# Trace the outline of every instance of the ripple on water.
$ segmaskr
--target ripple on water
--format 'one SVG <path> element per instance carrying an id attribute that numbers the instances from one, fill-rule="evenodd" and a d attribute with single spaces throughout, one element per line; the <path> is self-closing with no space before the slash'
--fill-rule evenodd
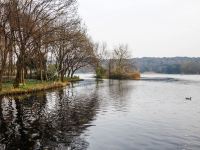
<path id="1" fill-rule="evenodd" d="M 199 76 L 194 79 L 190 76 L 167 76 L 167 82 L 161 79 L 155 80 L 130 81 L 104 80 L 106 81 L 96 83 L 93 79 L 88 79 L 83 82 L 78 83 L 64 89 L 55 91 L 18 97 L 6 97 L 0 100 L 0 149 L 36 149 L 71 149 L 80 150 L 85 149 L 98 150 L 107 149 L 111 150 L 122 149 L 130 150 L 141 149 L 164 150 L 173 149 L 200 150 L 200 122 L 199 111 L 200 101 L 199 97 L 200 85 L 200 80 Z M 185 101 L 186 96 L 194 97 L 192 101 Z"/>

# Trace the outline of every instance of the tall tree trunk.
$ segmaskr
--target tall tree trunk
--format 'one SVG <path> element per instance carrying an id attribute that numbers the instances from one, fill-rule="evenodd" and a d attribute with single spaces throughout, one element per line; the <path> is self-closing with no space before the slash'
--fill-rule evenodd
<path id="1" fill-rule="evenodd" d="M 42 83 L 43 81 L 43 71 L 40 67 L 40 79 Z"/>
<path id="2" fill-rule="evenodd" d="M 30 67 L 30 73 L 29 78 L 32 79 L 32 69 Z"/>
<path id="3" fill-rule="evenodd" d="M 47 81 L 48 80 L 47 69 L 46 62 L 44 65 L 44 80 Z"/>
<path id="4" fill-rule="evenodd" d="M 43 81 L 43 69 L 42 60 L 40 60 L 40 69 L 39 67 L 40 73 L 40 79 L 42 83 Z"/>
<path id="5" fill-rule="evenodd" d="M 8 73 L 8 78 L 10 81 L 13 71 L 13 54 L 11 50 L 10 49 L 9 58 Z"/>
<path id="6" fill-rule="evenodd" d="M 22 59 L 18 59 L 17 64 L 17 71 L 15 80 L 13 86 L 15 87 L 13 88 L 18 88 L 22 82 L 22 84 L 26 83 L 24 81 L 24 70 L 23 72 L 24 68 L 23 70 L 23 65 L 20 60 Z"/>
<path id="7" fill-rule="evenodd" d="M 71 70 L 69 68 L 67 77 L 70 77 L 71 74 Z"/>
<path id="8" fill-rule="evenodd" d="M 27 79 L 28 77 L 28 71 L 27 66 L 24 70 L 24 78 Z"/>
<path id="9" fill-rule="evenodd" d="M 64 82 L 64 71 L 62 71 L 61 74 L 61 81 Z"/>
<path id="10" fill-rule="evenodd" d="M 64 78 L 66 74 L 66 69 L 63 69 L 61 72 L 61 81 L 64 82 Z"/>
<path id="11" fill-rule="evenodd" d="M 59 80 L 63 81 L 62 80 L 62 64 L 60 63 L 58 68 L 59 70 L 58 69 L 58 74 Z"/>
<path id="12" fill-rule="evenodd" d="M 76 71 L 77 70 L 72 70 L 71 74 L 71 78 L 73 78 L 74 74 Z"/>
<path id="13" fill-rule="evenodd" d="M 0 91 L 2 91 L 2 84 L 3 72 L 4 71 L 0 70 Z"/>

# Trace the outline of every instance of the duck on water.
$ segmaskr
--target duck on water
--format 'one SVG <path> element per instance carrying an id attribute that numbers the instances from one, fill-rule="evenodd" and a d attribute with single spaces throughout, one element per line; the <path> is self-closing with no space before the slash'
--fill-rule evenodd
<path id="1" fill-rule="evenodd" d="M 192 98 L 193 97 L 187 97 L 184 99 L 189 100 L 190 100 L 191 102 Z"/>

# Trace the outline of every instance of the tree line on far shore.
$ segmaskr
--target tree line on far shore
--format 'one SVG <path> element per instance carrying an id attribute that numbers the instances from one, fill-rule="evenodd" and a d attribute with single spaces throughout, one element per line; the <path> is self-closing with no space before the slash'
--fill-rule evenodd
<path id="1" fill-rule="evenodd" d="M 166 73 L 164 74 L 200 74 L 200 58 L 184 57 L 175 57 L 163 58 L 149 57 L 145 57 L 143 58 L 135 58 L 130 60 L 130 63 L 134 64 L 142 73 L 145 72 Z"/>

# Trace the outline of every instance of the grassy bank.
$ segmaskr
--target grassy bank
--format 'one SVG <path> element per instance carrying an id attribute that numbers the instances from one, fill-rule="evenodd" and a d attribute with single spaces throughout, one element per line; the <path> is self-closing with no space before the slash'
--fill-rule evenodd
<path id="1" fill-rule="evenodd" d="M 54 89 L 61 88 L 66 86 L 70 84 L 70 82 L 83 81 L 77 77 L 74 78 L 67 78 L 66 77 L 65 82 L 55 81 L 46 81 L 42 82 L 38 80 L 27 80 L 25 85 L 22 85 L 18 88 L 14 88 L 12 82 L 7 82 L 3 84 L 3 88 L 1 92 L 0 90 L 0 96 L 5 96 L 14 95 L 25 94 L 37 92 L 42 91 Z"/>

